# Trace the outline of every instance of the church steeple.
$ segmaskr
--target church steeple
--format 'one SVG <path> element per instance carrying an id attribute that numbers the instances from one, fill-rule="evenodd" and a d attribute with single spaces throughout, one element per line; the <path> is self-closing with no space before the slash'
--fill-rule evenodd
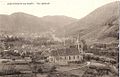
<path id="1" fill-rule="evenodd" d="M 77 42 L 77 47 L 79 52 L 82 53 L 83 53 L 83 45 L 80 39 L 80 35 L 78 33 Z"/>

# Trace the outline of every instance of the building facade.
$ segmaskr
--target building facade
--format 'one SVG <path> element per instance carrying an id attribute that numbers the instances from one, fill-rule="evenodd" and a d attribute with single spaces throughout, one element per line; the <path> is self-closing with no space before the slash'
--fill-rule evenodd
<path id="1" fill-rule="evenodd" d="M 82 62 L 83 58 L 82 54 L 80 53 L 82 52 L 78 52 L 80 51 L 76 48 L 66 48 L 64 49 L 52 50 L 49 57 L 49 62 L 58 64 L 62 65 L 66 65 L 70 63 L 78 63 Z"/>

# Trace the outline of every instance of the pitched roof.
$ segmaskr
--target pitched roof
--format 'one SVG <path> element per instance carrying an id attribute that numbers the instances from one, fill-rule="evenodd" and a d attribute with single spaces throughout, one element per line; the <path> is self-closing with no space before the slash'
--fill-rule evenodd
<path id="1" fill-rule="evenodd" d="M 76 55 L 80 54 L 77 48 L 65 48 L 63 49 L 52 50 L 51 52 L 51 56 L 65 56 L 72 55 Z"/>

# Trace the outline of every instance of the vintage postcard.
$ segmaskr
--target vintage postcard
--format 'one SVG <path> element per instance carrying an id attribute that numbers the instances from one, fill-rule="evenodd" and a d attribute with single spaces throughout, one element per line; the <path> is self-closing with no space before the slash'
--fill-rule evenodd
<path id="1" fill-rule="evenodd" d="M 119 13 L 120 9 L 119 4 L 120 6 L 120 0 L 0 0 L 0 77 L 119 77 L 119 25 L 120 17 Z"/>

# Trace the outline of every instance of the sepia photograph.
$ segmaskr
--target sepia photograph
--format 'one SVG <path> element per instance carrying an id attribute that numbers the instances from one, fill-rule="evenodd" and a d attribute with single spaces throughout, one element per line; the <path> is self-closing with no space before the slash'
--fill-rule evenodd
<path id="1" fill-rule="evenodd" d="M 120 9 L 120 0 L 0 0 L 0 77 L 119 77 L 119 37 Z"/>

